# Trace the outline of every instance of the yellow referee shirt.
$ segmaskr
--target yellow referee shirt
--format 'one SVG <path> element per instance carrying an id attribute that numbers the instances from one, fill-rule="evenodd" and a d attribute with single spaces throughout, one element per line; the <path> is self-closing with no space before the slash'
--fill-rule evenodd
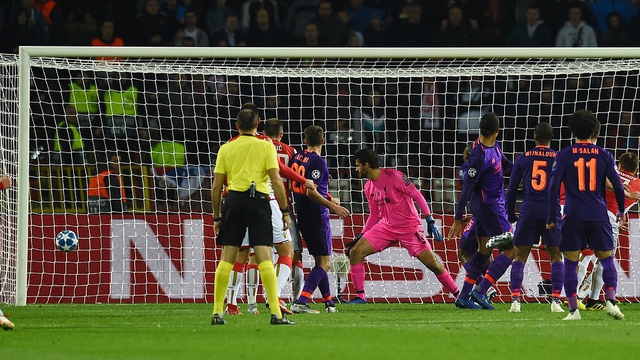
<path id="1" fill-rule="evenodd" d="M 225 174 L 227 177 L 227 189 L 234 191 L 243 192 L 248 190 L 252 181 L 256 184 L 256 190 L 264 194 L 270 194 L 269 177 L 267 171 L 270 169 L 279 169 L 276 149 L 270 141 L 262 140 L 254 136 L 249 136 L 243 135 L 232 141 L 221 146 L 217 158 L 214 173 L 219 174 Z"/>

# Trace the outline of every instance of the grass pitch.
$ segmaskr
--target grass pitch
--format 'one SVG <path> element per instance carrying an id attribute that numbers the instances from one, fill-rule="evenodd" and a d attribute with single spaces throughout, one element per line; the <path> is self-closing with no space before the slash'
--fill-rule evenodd
<path id="1" fill-rule="evenodd" d="M 0 332 L 0 353 L 4 359 L 294 359 L 501 359 L 591 358 L 621 359 L 634 358 L 640 353 L 640 304 L 619 304 L 626 317 L 621 321 L 612 320 L 602 311 L 582 311 L 582 321 L 560 321 L 566 315 L 551 313 L 548 304 L 522 304 L 522 313 L 508 313 L 509 304 L 497 304 L 496 311 L 456 309 L 453 304 L 378 304 L 354 305 L 338 304 L 339 314 L 295 315 L 289 317 L 298 323 L 293 326 L 269 326 L 269 312 L 259 303 L 260 315 L 226 316 L 227 326 L 210 326 L 212 304 L 98 304 L 94 305 L 31 305 L 24 307 L 2 307 L 16 325 L 16 330 Z M 323 309 L 323 304 L 312 304 L 312 308 Z"/>

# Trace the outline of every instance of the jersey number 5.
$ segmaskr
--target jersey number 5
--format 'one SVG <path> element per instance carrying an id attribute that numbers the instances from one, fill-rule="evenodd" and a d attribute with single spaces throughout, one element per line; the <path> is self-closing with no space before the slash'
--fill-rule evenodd
<path id="1" fill-rule="evenodd" d="M 532 188 L 536 191 L 542 191 L 546 188 L 547 184 L 547 172 L 545 169 L 547 166 L 547 161 L 536 160 L 533 162 L 533 166 L 531 180 L 531 184 Z"/>
<path id="2" fill-rule="evenodd" d="M 596 181 L 597 161 L 596 157 L 586 162 L 584 158 L 579 158 L 574 164 L 578 171 L 578 186 L 580 191 L 584 191 L 588 189 L 586 188 L 587 178 L 587 169 L 589 170 L 588 175 L 589 191 L 596 191 Z"/>
<path id="3" fill-rule="evenodd" d="M 299 183 L 295 181 L 292 181 L 292 189 L 294 193 L 296 193 L 306 195 L 307 190 L 305 185 Z M 297 163 L 293 163 L 291 167 L 291 169 L 303 177 L 305 177 L 306 170 L 304 166 Z"/>

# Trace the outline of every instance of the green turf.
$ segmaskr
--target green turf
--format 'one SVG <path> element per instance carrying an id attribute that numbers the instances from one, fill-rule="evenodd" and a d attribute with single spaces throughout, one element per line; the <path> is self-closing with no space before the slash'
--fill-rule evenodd
<path id="1" fill-rule="evenodd" d="M 412 304 L 338 305 L 339 314 L 299 315 L 290 316 L 298 323 L 294 326 L 269 326 L 269 314 L 260 303 L 261 315 L 226 316 L 226 326 L 210 326 L 211 304 L 153 304 L 113 305 L 99 304 L 95 305 L 31 305 L 24 307 L 3 307 L 4 312 L 16 323 L 16 329 L 0 333 L 0 354 L 3 359 L 301 359 L 493 359 L 600 358 L 613 359 L 634 358 L 640 354 L 640 304 L 620 304 L 626 318 L 619 322 L 606 316 L 604 312 L 582 311 L 582 321 L 562 322 L 564 315 L 551 313 L 547 304 L 523 304 L 521 314 L 508 313 L 508 304 L 497 304 L 497 311 L 475 310 L 458 310 L 451 304 L 420 305 Z M 322 305 L 312 304 L 313 308 L 322 309 Z"/>

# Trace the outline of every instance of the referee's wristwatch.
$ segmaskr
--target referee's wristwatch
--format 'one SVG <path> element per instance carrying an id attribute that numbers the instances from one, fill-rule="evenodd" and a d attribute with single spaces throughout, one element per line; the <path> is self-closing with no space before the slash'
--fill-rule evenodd
<path id="1" fill-rule="evenodd" d="M 222 217 L 214 217 L 213 220 L 215 222 L 220 222 L 222 219 Z"/>
<path id="2" fill-rule="evenodd" d="M 281 211 L 283 215 L 286 214 L 290 213 L 289 212 L 289 209 L 287 208 L 280 208 L 280 212 Z"/>

